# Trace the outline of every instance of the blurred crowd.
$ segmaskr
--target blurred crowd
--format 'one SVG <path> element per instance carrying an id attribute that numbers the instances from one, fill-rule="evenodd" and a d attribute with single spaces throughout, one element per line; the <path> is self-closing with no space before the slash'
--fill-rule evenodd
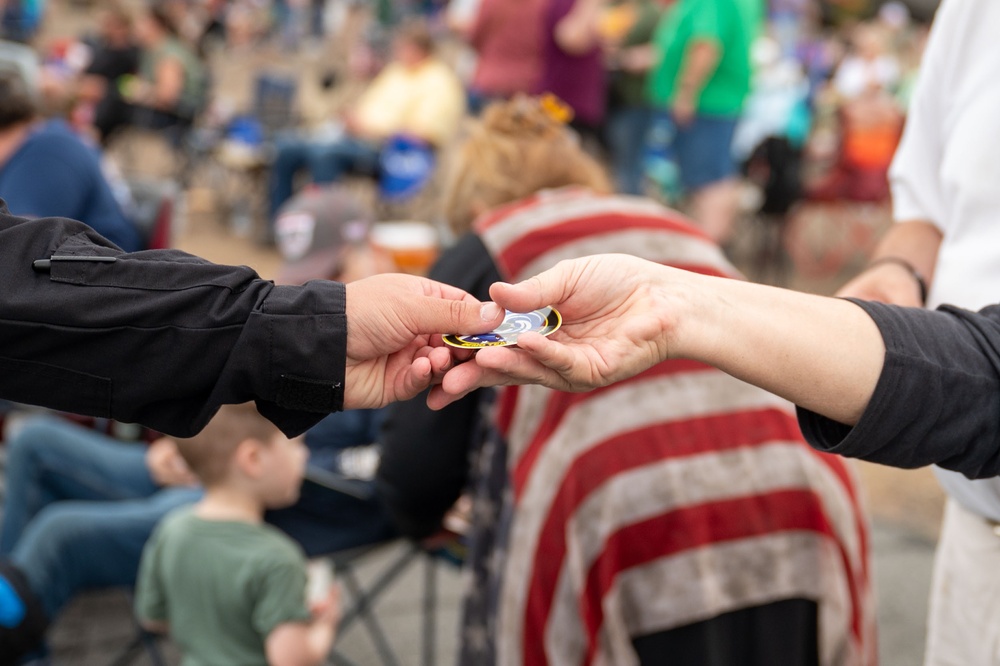
<path id="1" fill-rule="evenodd" d="M 423 186 L 461 128 L 463 116 L 477 114 L 487 103 L 519 94 L 549 93 L 562 105 L 587 149 L 610 168 L 617 192 L 649 195 L 684 209 L 716 242 L 729 242 L 738 216 L 748 208 L 787 212 L 801 200 L 885 201 L 888 191 L 886 170 L 898 140 L 927 30 L 900 1 L 870 7 L 864 3 L 773 2 L 768 6 L 754 0 L 734 3 L 740 20 L 717 23 L 718 36 L 698 41 L 698 58 L 684 58 L 695 27 L 715 10 L 692 10 L 689 3 L 652 0 L 533 2 L 513 8 L 497 0 L 408 3 L 213 1 L 172 0 L 144 7 L 128 2 L 90 3 L 91 26 L 76 38 L 37 38 L 45 3 L 5 2 L 5 37 L 30 43 L 42 62 L 34 81 L 40 113 L 63 118 L 84 141 L 107 148 L 131 126 L 162 133 L 172 148 L 188 157 L 248 156 L 268 176 L 268 201 L 257 212 L 269 226 L 283 202 L 303 184 L 326 184 L 354 174 L 379 179 L 388 191 L 409 194 Z M 239 61 L 266 48 L 277 54 L 255 74 L 240 70 Z M 194 164 L 189 160 L 166 175 L 186 185 Z M 118 160 L 118 171 L 136 168 L 134 155 Z M 310 66 L 275 67 L 283 61 Z M 746 195 L 747 184 L 756 187 L 756 197 Z"/>
<path id="2" fill-rule="evenodd" d="M 180 217 L 195 211 L 278 251 L 283 263 L 278 281 L 351 280 L 387 270 L 425 273 L 488 301 L 490 283 L 528 278 L 563 258 L 618 251 L 712 275 L 739 276 L 727 253 L 746 214 L 787 215 L 804 202 L 887 202 L 889 165 L 902 132 L 928 26 L 900 2 L 777 0 L 187 0 L 75 2 L 0 0 L 0 194 L 14 215 L 80 219 L 127 251 L 170 247 Z M 314 608 L 305 603 L 302 559 L 404 536 L 430 549 L 459 540 L 471 581 L 464 600 L 460 660 L 466 664 L 567 662 L 745 664 L 875 664 L 877 655 L 867 519 L 851 465 L 808 448 L 785 402 L 699 363 L 672 360 L 618 386 L 584 395 L 531 387 L 480 390 L 438 413 L 420 399 L 374 411 L 335 413 L 307 432 L 303 442 L 283 438 L 251 408 L 226 409 L 194 443 L 118 424 L 7 412 L 7 491 L 0 526 L 0 589 L 30 600 L 12 620 L 0 611 L 0 643 L 45 663 L 44 631 L 76 593 L 96 587 L 137 586 L 137 615 L 148 630 L 169 632 L 203 663 L 277 663 L 322 663 L 334 640 L 338 598 L 324 592 Z M 45 16 L 70 5 L 88 24 L 78 36 L 52 38 Z M 326 473 L 364 484 L 364 499 L 322 483 Z"/>

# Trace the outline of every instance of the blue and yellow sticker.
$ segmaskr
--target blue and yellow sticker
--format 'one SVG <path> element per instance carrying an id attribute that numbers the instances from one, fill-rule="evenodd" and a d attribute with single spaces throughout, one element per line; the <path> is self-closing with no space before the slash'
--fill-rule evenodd
<path id="1" fill-rule="evenodd" d="M 559 312 L 551 307 L 546 307 L 526 313 L 515 313 L 508 310 L 501 325 L 492 331 L 475 335 L 458 335 L 450 334 L 443 336 L 444 342 L 449 346 L 465 349 L 479 349 L 489 347 L 516 345 L 518 337 L 524 332 L 535 332 L 547 336 L 559 329 L 562 323 L 562 318 Z"/>

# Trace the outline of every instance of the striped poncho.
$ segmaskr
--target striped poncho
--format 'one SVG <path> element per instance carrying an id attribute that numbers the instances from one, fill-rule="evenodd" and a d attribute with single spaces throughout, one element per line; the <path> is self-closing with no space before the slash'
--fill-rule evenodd
<path id="1" fill-rule="evenodd" d="M 663 363 L 631 379 L 589 393 L 569 394 L 532 386 L 502 388 L 492 414 L 504 450 L 485 446 L 476 472 L 483 478 L 502 468 L 503 491 L 474 513 L 490 547 L 473 542 L 472 583 L 466 607 L 462 662 L 512 664 L 631 664 L 639 661 L 632 641 L 739 610 L 786 599 L 807 599 L 817 603 L 820 664 L 872 664 L 877 660 L 867 530 L 855 477 L 847 461 L 812 450 L 803 440 L 790 403 L 696 362 L 676 360 Z M 543 192 L 478 219 L 476 230 L 505 280 L 516 281 L 535 275 L 563 259 L 608 252 L 625 253 L 705 274 L 736 276 L 718 248 L 676 213 L 645 199 L 595 195 L 586 190 L 571 188 Z M 774 627 L 775 640 L 782 640 L 783 627 Z"/>

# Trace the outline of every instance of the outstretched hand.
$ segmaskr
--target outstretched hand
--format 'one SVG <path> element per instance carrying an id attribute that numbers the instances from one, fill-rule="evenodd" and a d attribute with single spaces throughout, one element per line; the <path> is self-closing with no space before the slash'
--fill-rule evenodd
<path id="1" fill-rule="evenodd" d="M 547 338 L 539 334 L 521 334 L 517 347 L 487 348 L 478 351 L 474 362 L 465 363 L 447 371 L 442 386 L 434 388 L 428 401 L 431 407 L 439 408 L 477 388 L 484 386 L 534 383 L 565 391 L 585 391 L 630 377 L 667 358 L 671 334 L 675 327 L 668 301 L 672 297 L 661 287 L 660 272 L 669 270 L 657 264 L 626 255 L 600 255 L 558 263 L 554 268 L 516 285 L 497 283 L 491 289 L 491 296 L 497 304 L 516 312 L 525 312 L 552 304 L 563 316 L 563 327 Z"/>
<path id="2" fill-rule="evenodd" d="M 347 297 L 346 308 L 348 327 L 344 409 L 377 408 L 392 402 L 412 398 L 442 377 L 453 364 L 452 351 L 440 344 L 440 333 L 476 334 L 490 330 L 502 323 L 503 310 L 492 303 L 481 303 L 462 290 L 416 276 L 399 274 L 384 274 L 352 282 L 346 285 Z"/>

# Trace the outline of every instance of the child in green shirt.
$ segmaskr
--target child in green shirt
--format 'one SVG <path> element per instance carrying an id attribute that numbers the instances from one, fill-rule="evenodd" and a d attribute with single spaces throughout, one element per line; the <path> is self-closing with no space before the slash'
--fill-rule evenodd
<path id="1" fill-rule="evenodd" d="M 142 625 L 152 631 L 169 632 L 184 653 L 183 666 L 304 666 L 323 663 L 332 647 L 340 611 L 335 589 L 311 610 L 306 601 L 307 564 L 301 549 L 283 533 L 263 522 L 264 510 L 289 506 L 297 499 L 308 453 L 300 438 L 288 439 L 250 404 L 223 406 L 206 428 L 193 438 L 178 440 L 178 449 L 205 487 L 204 499 L 165 518 L 148 543 L 141 562 L 136 595 L 136 611 Z"/>

